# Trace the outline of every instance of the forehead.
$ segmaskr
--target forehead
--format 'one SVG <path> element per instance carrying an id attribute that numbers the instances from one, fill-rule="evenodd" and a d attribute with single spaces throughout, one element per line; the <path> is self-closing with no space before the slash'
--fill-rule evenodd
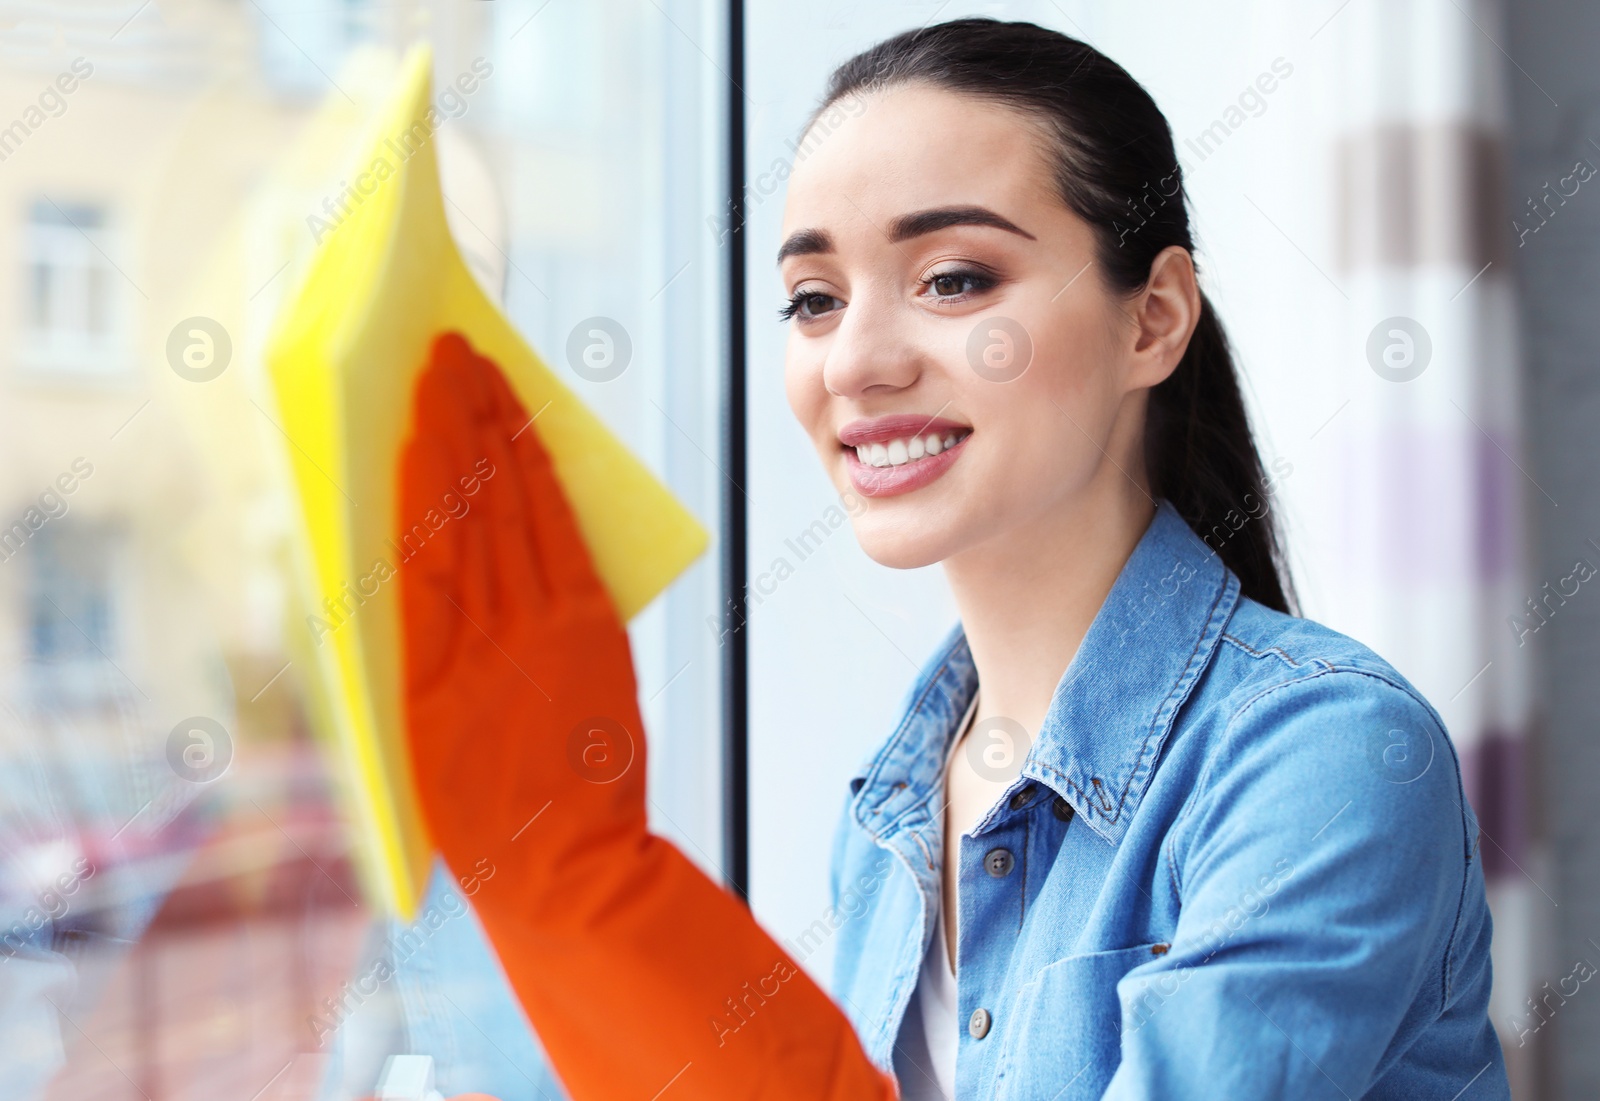
<path id="1" fill-rule="evenodd" d="M 842 237 L 910 211 L 957 205 L 981 205 L 1010 215 L 1038 202 L 1056 202 L 1046 131 L 1017 108 L 979 97 L 913 83 L 834 103 L 806 134 L 789 183 L 783 225 L 784 235 L 803 228 L 819 228 Z"/>

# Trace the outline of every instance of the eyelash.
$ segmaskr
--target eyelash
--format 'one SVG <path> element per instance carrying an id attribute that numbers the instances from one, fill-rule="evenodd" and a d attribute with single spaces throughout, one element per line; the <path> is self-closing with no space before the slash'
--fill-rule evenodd
<path id="1" fill-rule="evenodd" d="M 832 298 L 832 296 L 810 291 L 797 291 L 778 312 L 780 322 L 787 322 L 798 314 L 802 305 L 806 300 L 814 298 Z"/>
<path id="2" fill-rule="evenodd" d="M 959 268 L 932 273 L 918 283 L 925 290 L 940 280 L 953 279 L 965 280 L 971 284 L 971 290 L 963 293 L 980 293 L 996 285 L 997 279 L 989 273 L 973 268 Z M 799 314 L 803 304 L 810 299 L 835 297 L 821 292 L 800 290 L 796 292 L 778 312 L 779 320 L 785 323 Z M 957 300 L 960 295 L 934 296 L 945 301 Z"/>

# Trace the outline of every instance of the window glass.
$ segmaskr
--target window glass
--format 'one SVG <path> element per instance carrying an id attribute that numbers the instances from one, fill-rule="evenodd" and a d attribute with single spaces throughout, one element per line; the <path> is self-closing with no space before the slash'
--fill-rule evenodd
<path id="1" fill-rule="evenodd" d="M 292 506 L 280 465 L 293 446 L 271 401 L 262 348 L 316 250 L 347 210 L 364 128 L 392 90 L 407 48 L 429 44 L 441 121 L 434 134 L 450 231 L 475 277 L 550 366 L 712 532 L 713 549 L 629 625 L 650 748 L 653 825 L 718 875 L 721 808 L 717 554 L 726 246 L 704 228 L 722 204 L 727 82 L 706 57 L 722 53 L 722 5 L 691 0 L 438 0 L 157 4 L 112 0 L 91 5 L 0 4 L 0 651 L 0 1040 L 8 1097 L 369 1097 L 388 1055 L 428 1055 L 442 1092 L 561 1096 L 450 876 L 437 875 L 415 924 L 401 927 L 378 912 L 362 891 L 336 773 L 321 749 L 293 636 Z M 594 331 L 625 334 L 626 358 L 602 381 L 574 370 Z"/>

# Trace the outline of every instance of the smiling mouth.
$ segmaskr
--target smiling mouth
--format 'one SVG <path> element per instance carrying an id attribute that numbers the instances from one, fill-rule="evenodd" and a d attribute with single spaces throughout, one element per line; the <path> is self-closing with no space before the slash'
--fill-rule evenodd
<path id="1" fill-rule="evenodd" d="M 857 444 L 853 448 L 861 465 L 879 468 L 912 464 L 934 457 L 954 447 L 972 433 L 970 427 L 898 437 L 890 439 Z"/>

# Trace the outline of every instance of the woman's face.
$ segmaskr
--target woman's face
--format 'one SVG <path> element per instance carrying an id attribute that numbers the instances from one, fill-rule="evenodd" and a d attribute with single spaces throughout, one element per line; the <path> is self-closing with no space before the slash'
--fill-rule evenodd
<path id="1" fill-rule="evenodd" d="M 995 541 L 1049 534 L 1052 525 L 1092 518 L 1084 503 L 1120 478 L 1120 492 L 1144 477 L 1140 458 L 1145 393 L 1176 364 L 1141 347 L 1139 302 L 1108 293 L 1100 277 L 1092 229 L 1066 206 L 1056 190 L 1042 130 L 1010 107 L 921 85 L 908 84 L 841 105 L 813 127 L 789 184 L 779 270 L 792 310 L 786 356 L 786 394 L 838 491 L 862 498 L 851 511 L 858 540 L 874 560 L 899 569 L 931 564 Z"/>

